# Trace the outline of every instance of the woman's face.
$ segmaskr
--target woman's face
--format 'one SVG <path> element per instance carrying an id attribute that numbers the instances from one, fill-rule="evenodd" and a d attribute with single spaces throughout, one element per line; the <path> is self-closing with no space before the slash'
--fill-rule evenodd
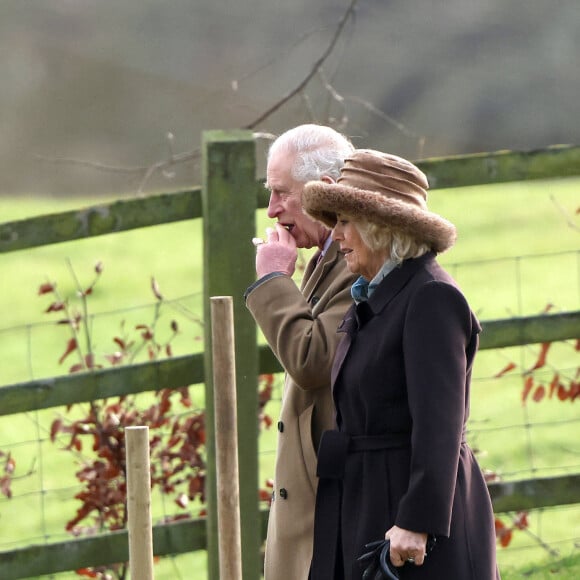
<path id="1" fill-rule="evenodd" d="M 332 231 L 332 238 L 340 244 L 340 251 L 344 254 L 347 266 L 352 273 L 362 275 L 366 280 L 370 281 L 379 271 L 383 265 L 387 256 L 387 252 L 376 252 L 370 249 L 364 242 L 358 230 L 353 223 L 345 215 L 337 214 L 337 222 Z"/>

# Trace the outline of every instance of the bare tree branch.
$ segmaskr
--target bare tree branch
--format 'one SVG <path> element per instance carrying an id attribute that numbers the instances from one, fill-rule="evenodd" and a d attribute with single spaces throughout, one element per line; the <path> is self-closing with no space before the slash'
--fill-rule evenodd
<path id="1" fill-rule="evenodd" d="M 340 128 L 345 128 L 349 120 L 345 103 L 349 101 L 356 103 L 365 107 L 368 111 L 394 126 L 406 136 L 419 139 L 420 143 L 424 142 L 423 138 L 417 136 L 403 125 L 370 103 L 358 97 L 346 97 L 338 93 L 327 79 L 322 68 L 327 59 L 333 52 L 341 36 L 348 21 L 354 14 L 359 0 L 352 0 L 339 22 L 335 31 L 327 47 L 314 64 L 303 80 L 291 91 L 252 122 L 242 127 L 244 129 L 253 129 L 282 107 L 295 96 L 300 95 L 313 120 L 315 119 L 315 113 L 305 89 L 313 78 L 318 75 L 325 89 L 334 101 L 340 105 L 343 115 L 336 121 Z M 143 195 L 146 185 L 157 172 L 166 172 L 175 165 L 200 158 L 201 153 L 199 148 L 178 153 L 173 153 L 173 133 L 166 134 L 169 153 L 167 158 L 146 166 L 118 166 L 72 158 L 53 158 L 37 155 L 36 158 L 46 162 L 65 164 L 74 164 L 114 173 L 135 174 L 142 176 L 137 191 L 137 195 Z M 265 133 L 254 133 L 255 138 L 273 140 L 275 136 Z M 302 36 L 298 43 L 302 42 L 313 34 L 311 32 Z M 232 85 L 236 91 L 238 80 L 233 80 Z M 265 66 L 269 66 L 272 60 Z"/>
<path id="2" fill-rule="evenodd" d="M 252 122 L 242 128 L 248 129 L 252 129 L 265 120 L 292 98 L 302 91 L 316 74 L 333 50 L 338 41 L 347 22 L 353 13 L 359 0 L 351 0 L 351 3 L 340 21 L 333 37 L 327 48 L 315 63 L 310 71 L 302 81 L 289 93 Z"/>
<path id="3" fill-rule="evenodd" d="M 78 165 L 93 168 L 97 170 L 110 172 L 111 173 L 123 173 L 127 174 L 142 173 L 147 170 L 147 166 L 119 166 L 111 165 L 99 162 L 95 162 L 88 160 L 66 157 L 50 157 L 38 154 L 36 154 L 32 157 L 40 161 L 52 164 L 57 164 Z"/>

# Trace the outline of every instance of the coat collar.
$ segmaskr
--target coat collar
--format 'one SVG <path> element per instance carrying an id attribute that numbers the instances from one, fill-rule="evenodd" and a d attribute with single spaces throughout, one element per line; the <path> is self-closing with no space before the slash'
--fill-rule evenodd
<path id="1" fill-rule="evenodd" d="M 340 257 L 339 252 L 339 244 L 336 242 L 332 242 L 326 251 L 321 261 L 317 264 L 316 255 L 311 258 L 306 267 L 301 287 L 302 292 L 309 302 L 312 296 L 320 282 L 333 267 Z"/>
<path id="2" fill-rule="evenodd" d="M 417 258 L 405 260 L 402 264 L 391 271 L 376 288 L 368 301 L 368 304 L 373 315 L 377 314 L 385 308 L 388 304 L 407 284 L 412 277 L 421 269 L 426 267 L 435 260 L 435 253 L 429 252 Z"/>
<path id="3" fill-rule="evenodd" d="M 405 260 L 401 265 L 390 272 L 377 287 L 368 300 L 352 306 L 349 310 L 338 328 L 338 332 L 344 332 L 351 334 L 358 328 L 362 327 L 371 319 L 382 311 L 408 283 L 418 270 L 426 267 L 435 260 L 435 252 L 429 252 L 418 258 Z"/>

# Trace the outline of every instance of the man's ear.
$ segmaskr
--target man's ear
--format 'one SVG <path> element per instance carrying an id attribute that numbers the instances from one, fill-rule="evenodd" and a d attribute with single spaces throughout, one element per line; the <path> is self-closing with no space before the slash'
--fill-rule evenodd
<path id="1" fill-rule="evenodd" d="M 331 177 L 327 175 L 323 175 L 319 180 L 325 183 L 335 183 L 335 180 Z"/>

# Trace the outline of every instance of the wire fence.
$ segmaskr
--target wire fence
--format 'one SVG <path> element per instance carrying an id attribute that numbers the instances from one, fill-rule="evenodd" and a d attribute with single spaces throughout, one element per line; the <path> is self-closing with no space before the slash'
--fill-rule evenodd
<path id="1" fill-rule="evenodd" d="M 487 475 L 505 480 L 580 472 L 580 443 L 577 436 L 580 417 L 578 401 L 559 398 L 557 386 L 549 392 L 556 375 L 561 386 L 577 384 L 580 365 L 578 343 L 566 340 L 549 346 L 535 345 L 480 351 L 474 370 L 468 439 Z M 84 459 L 83 454 L 67 447 L 69 440 L 61 435 L 51 442 L 51 425 L 56 416 L 70 418 L 81 413 L 81 404 L 69 410 L 60 408 L 19 414 L 0 418 L 0 468 L 9 456 L 16 461 L 11 487 L 11 498 L 0 494 L 0 551 L 37 543 L 47 543 L 69 538 L 65 524 L 75 516 L 81 486 L 75 474 Z M 466 263 L 443 264 L 459 282 L 481 320 L 485 320 L 557 311 L 577 310 L 580 299 L 580 251 L 514 257 Z M 173 347 L 175 355 L 191 350 L 193 344 L 203 350 L 200 295 L 195 293 L 164 302 L 161 315 L 156 310 L 158 303 L 90 315 L 90 324 L 100 356 L 105 357 L 114 346 L 111 337 L 134 330 L 143 320 L 154 321 L 159 333 L 168 333 L 171 321 L 179 320 L 180 335 Z M 521 559 L 522 551 L 528 557 L 567 555 L 580 547 L 580 505 L 571 505 L 533 510 L 527 515 L 527 526 L 515 533 L 506 548 L 499 548 L 500 565 Z M 10 356 L 11 365 L 19 368 L 18 382 L 63 373 L 63 365 L 58 364 L 67 330 L 51 321 L 0 329 L 0 345 Z M 260 486 L 266 488 L 273 471 L 276 443 L 276 429 L 267 429 L 263 421 L 260 442 Z M 154 522 L 164 521 L 185 512 L 170 495 L 158 494 L 153 497 L 152 515 Z M 166 558 L 167 578 L 190 578 L 191 562 L 188 555 Z M 264 410 L 275 426 L 282 395 L 282 376 L 277 374 L 271 398 Z M 192 415 L 204 408 L 204 393 L 200 384 L 190 388 L 193 405 L 182 413 Z M 145 408 L 155 395 L 146 392 L 135 397 L 137 406 Z M 542 293 L 528 291 L 531 284 L 536 284 L 542 282 Z M 197 515 L 202 505 L 188 506 L 189 513 Z M 56 578 L 75 578 L 74 572 L 50 576 Z M 515 514 L 506 514 L 501 516 L 507 526 Z M 534 382 L 526 394 L 526 382 L 531 375 Z M 543 355 L 543 365 L 533 368 Z"/>

